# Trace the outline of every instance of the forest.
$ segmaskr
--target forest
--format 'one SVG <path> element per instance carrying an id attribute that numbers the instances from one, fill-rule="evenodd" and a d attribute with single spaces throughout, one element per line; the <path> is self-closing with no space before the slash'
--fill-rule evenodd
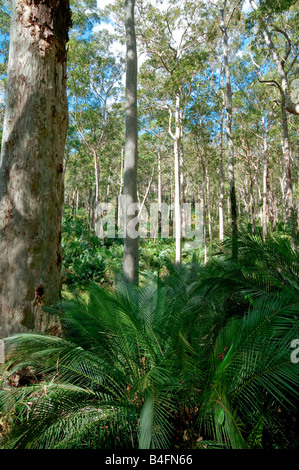
<path id="1" fill-rule="evenodd" d="M 171 449 L 178 451 L 254 449 L 299 449 L 299 274 L 298 135 L 299 95 L 299 0 L 0 0 L 0 449 L 104 449 L 108 450 Z"/>

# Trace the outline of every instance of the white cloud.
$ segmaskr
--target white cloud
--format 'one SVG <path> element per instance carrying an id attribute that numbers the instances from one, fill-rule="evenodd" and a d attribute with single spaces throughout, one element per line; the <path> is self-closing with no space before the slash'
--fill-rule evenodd
<path id="1" fill-rule="evenodd" d="M 108 23 L 104 22 L 106 23 L 100 23 L 93 27 L 93 28 L 92 32 L 95 33 L 100 32 L 98 31 L 106 30 L 110 33 L 113 34 L 114 32 L 114 27 L 112 23 Z"/>

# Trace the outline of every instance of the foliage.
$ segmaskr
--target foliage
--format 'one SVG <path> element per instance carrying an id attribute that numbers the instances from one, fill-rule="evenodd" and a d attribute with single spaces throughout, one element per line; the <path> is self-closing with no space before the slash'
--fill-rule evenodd
<path id="1" fill-rule="evenodd" d="M 269 238 L 265 243 L 260 236 L 240 234 L 240 261 L 233 261 L 223 252 L 205 266 L 194 263 L 180 266 L 168 265 L 168 275 L 158 278 L 149 275 L 141 287 L 127 285 L 119 277 L 114 291 L 94 285 L 88 287 L 88 297 L 60 304 L 52 312 L 59 313 L 63 327 L 63 338 L 38 334 L 18 335 L 5 340 L 10 353 L 3 379 L 6 384 L 0 395 L 2 409 L 7 417 L 13 414 L 19 423 L 2 442 L 2 447 L 19 448 L 161 448 L 173 446 L 246 448 L 275 447 L 291 447 L 295 445 L 298 420 L 296 408 L 299 379 L 298 366 L 290 362 L 290 343 L 299 334 L 298 313 L 298 254 L 292 251 L 286 237 Z M 17 371 L 26 368 L 36 377 L 33 384 L 17 388 L 9 386 L 9 381 Z"/>

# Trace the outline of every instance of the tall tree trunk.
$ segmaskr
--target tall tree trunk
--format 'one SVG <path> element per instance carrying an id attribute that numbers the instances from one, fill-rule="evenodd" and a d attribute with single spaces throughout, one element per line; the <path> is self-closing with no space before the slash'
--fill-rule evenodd
<path id="1" fill-rule="evenodd" d="M 153 179 L 155 170 L 155 165 L 152 170 L 152 173 L 146 190 L 145 194 L 143 198 L 143 200 L 140 206 L 138 214 L 138 218 L 141 218 L 143 209 L 148 196 Z"/>
<path id="2" fill-rule="evenodd" d="M 212 243 L 212 228 L 211 213 L 210 194 L 210 187 L 208 170 L 206 167 L 206 193 L 207 209 L 208 221 L 209 239 L 210 243 Z"/>
<path id="3" fill-rule="evenodd" d="M 264 39 L 265 43 L 266 44 L 275 64 L 280 79 L 281 85 L 280 90 L 283 96 L 284 107 L 286 111 L 290 113 L 295 115 L 299 115 L 299 103 L 292 100 L 290 93 L 290 89 L 287 74 L 285 71 L 285 62 L 289 53 L 287 53 L 285 60 L 281 60 L 279 55 L 272 40 L 270 32 L 266 24 L 263 20 L 262 16 L 259 16 L 259 22 Z M 250 3 L 254 11 L 258 11 L 258 6 L 255 0 L 250 0 Z"/>
<path id="4" fill-rule="evenodd" d="M 158 151 L 158 234 L 161 234 L 162 218 L 162 181 L 161 162 L 161 148 L 159 144 Z"/>
<path id="5" fill-rule="evenodd" d="M 172 120 L 172 112 L 169 108 L 170 117 L 169 115 L 169 134 L 173 140 L 174 144 L 174 203 L 175 225 L 176 256 L 175 259 L 176 263 L 181 263 L 181 239 L 182 231 L 181 210 L 180 203 L 181 195 L 181 191 L 180 187 L 181 183 L 180 178 L 180 142 L 182 133 L 181 120 L 181 102 L 180 91 L 176 92 L 175 105 L 175 133 L 173 133 L 171 128 Z"/>
<path id="6" fill-rule="evenodd" d="M 286 190 L 285 192 L 286 184 L 286 172 L 282 161 L 281 168 L 281 176 L 279 176 L 280 185 L 281 189 L 282 201 L 282 215 L 284 223 L 285 225 L 287 221 L 286 210 Z"/>
<path id="7" fill-rule="evenodd" d="M 227 113 L 226 120 L 226 131 L 228 142 L 229 153 L 228 166 L 228 170 L 230 190 L 231 223 L 232 227 L 232 257 L 236 258 L 238 253 L 237 240 L 237 211 L 236 196 L 234 170 L 234 147 L 232 137 L 232 114 L 233 110 L 232 105 L 232 93 L 228 55 L 228 43 L 227 28 L 224 21 L 224 9 L 220 8 L 220 26 L 222 33 L 223 59 L 224 63 L 224 68 L 226 80 L 225 94 L 226 108 Z"/>
<path id="8" fill-rule="evenodd" d="M 174 143 L 174 153 L 175 167 L 174 171 L 175 175 L 175 193 L 174 197 L 175 201 L 174 205 L 175 221 L 175 229 L 176 251 L 176 255 L 175 259 L 176 263 L 181 263 L 181 221 L 180 198 L 180 187 L 179 154 L 179 140 L 175 138 Z"/>
<path id="9" fill-rule="evenodd" d="M 181 235 L 182 231 L 181 224 L 181 219 L 180 196 L 180 160 L 179 147 L 181 131 L 180 120 L 180 96 L 179 92 L 176 96 L 176 110 L 175 114 L 176 130 L 174 137 L 174 154 L 175 166 L 174 170 L 175 182 L 175 196 L 174 194 L 175 202 L 175 229 L 176 251 L 176 256 L 175 260 L 177 264 L 181 262 Z"/>
<path id="10" fill-rule="evenodd" d="M 129 205 L 137 203 L 137 163 L 138 149 L 137 94 L 137 58 L 135 28 L 134 14 L 135 0 L 125 0 L 125 7 L 126 48 L 126 129 L 125 157 L 124 168 L 124 182 L 123 193 L 126 198 L 126 212 L 125 216 L 126 224 L 126 230 L 124 242 L 123 268 L 124 278 L 129 282 L 138 283 L 138 237 L 128 231 L 128 226 L 136 214 L 128 214 Z"/>
<path id="11" fill-rule="evenodd" d="M 282 96 L 281 106 L 283 130 L 283 140 L 282 144 L 285 165 L 286 177 L 286 212 L 291 231 L 291 241 L 293 249 L 296 249 L 296 244 L 294 235 L 296 230 L 296 219 L 294 203 L 293 196 L 293 190 L 291 168 L 290 148 L 288 122 L 286 109 L 284 101 L 284 97 Z"/>
<path id="12" fill-rule="evenodd" d="M 158 211 L 161 218 L 162 204 L 162 182 L 161 163 L 161 149 L 159 145 L 158 152 Z"/>
<path id="13" fill-rule="evenodd" d="M 180 181 L 181 203 L 181 232 L 183 237 L 186 237 L 186 216 L 184 208 L 185 199 L 186 195 L 186 190 L 184 176 L 184 150 L 182 142 L 180 142 L 179 150 L 180 156 Z M 182 131 L 181 133 L 181 139 L 182 137 Z"/>
<path id="14" fill-rule="evenodd" d="M 207 254 L 207 238 L 206 217 L 207 213 L 206 182 L 206 169 L 205 160 L 204 156 L 203 151 L 200 150 L 201 163 L 202 167 L 202 204 L 203 210 L 202 208 L 203 226 L 203 234 L 204 256 L 204 263 L 206 264 L 208 259 Z"/>
<path id="15" fill-rule="evenodd" d="M 223 212 L 224 198 L 224 180 L 223 157 L 223 139 L 224 109 L 224 105 L 223 103 L 223 108 L 221 113 L 220 130 L 220 152 L 219 157 L 220 179 L 220 186 L 219 209 L 219 238 L 221 242 L 224 240 L 224 216 Z"/>
<path id="16" fill-rule="evenodd" d="M 263 229 L 263 239 L 265 240 L 267 236 L 267 232 L 268 212 L 269 212 L 268 207 L 268 197 L 269 175 L 269 160 L 268 141 L 267 128 L 264 135 L 263 146 L 264 159 L 263 162 L 263 217 L 262 221 Z"/>
<path id="17" fill-rule="evenodd" d="M 66 46 L 70 21 L 69 1 L 57 2 L 53 0 L 13 0 L 12 5 L 11 28 L 5 114 L 0 163 L 0 337 L 29 329 L 44 329 L 45 323 L 42 319 L 41 311 L 43 305 L 50 305 L 59 300 L 61 284 L 60 274 L 62 257 L 61 250 L 61 215 L 63 200 L 63 159 L 68 120 L 66 89 Z"/>
<path id="18" fill-rule="evenodd" d="M 253 188 L 254 186 L 254 182 L 252 176 L 250 171 L 250 202 L 251 216 L 251 220 L 252 232 L 254 235 L 256 227 L 255 226 L 255 201 Z"/>

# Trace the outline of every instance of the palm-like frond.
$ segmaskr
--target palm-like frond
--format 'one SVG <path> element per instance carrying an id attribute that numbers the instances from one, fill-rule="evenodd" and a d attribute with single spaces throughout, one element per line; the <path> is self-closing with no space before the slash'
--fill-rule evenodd
<path id="1" fill-rule="evenodd" d="M 294 407 L 298 400 L 298 366 L 290 361 L 290 343 L 299 336 L 298 271 L 298 255 L 291 250 L 287 240 L 269 239 L 264 243 L 260 236 L 239 235 L 239 260 L 232 260 L 221 253 L 205 266 L 169 266 L 169 274 L 161 279 L 149 275 L 141 287 L 130 285 L 119 278 L 113 291 L 91 284 L 83 297 L 48 309 L 60 315 L 64 338 L 34 334 L 24 334 L 5 339 L 9 354 L 0 395 L 0 408 L 7 417 L 14 417 L 16 423 L 2 445 L 14 448 L 76 448 L 85 447 L 116 448 L 125 447 L 158 448 L 169 447 L 173 442 L 175 427 L 181 422 L 214 446 L 238 448 L 262 446 L 263 437 L 267 432 L 275 442 L 287 442 L 280 425 L 281 418 L 295 413 Z M 17 388 L 9 386 L 9 377 L 26 367 L 36 376 L 35 385 Z"/>

